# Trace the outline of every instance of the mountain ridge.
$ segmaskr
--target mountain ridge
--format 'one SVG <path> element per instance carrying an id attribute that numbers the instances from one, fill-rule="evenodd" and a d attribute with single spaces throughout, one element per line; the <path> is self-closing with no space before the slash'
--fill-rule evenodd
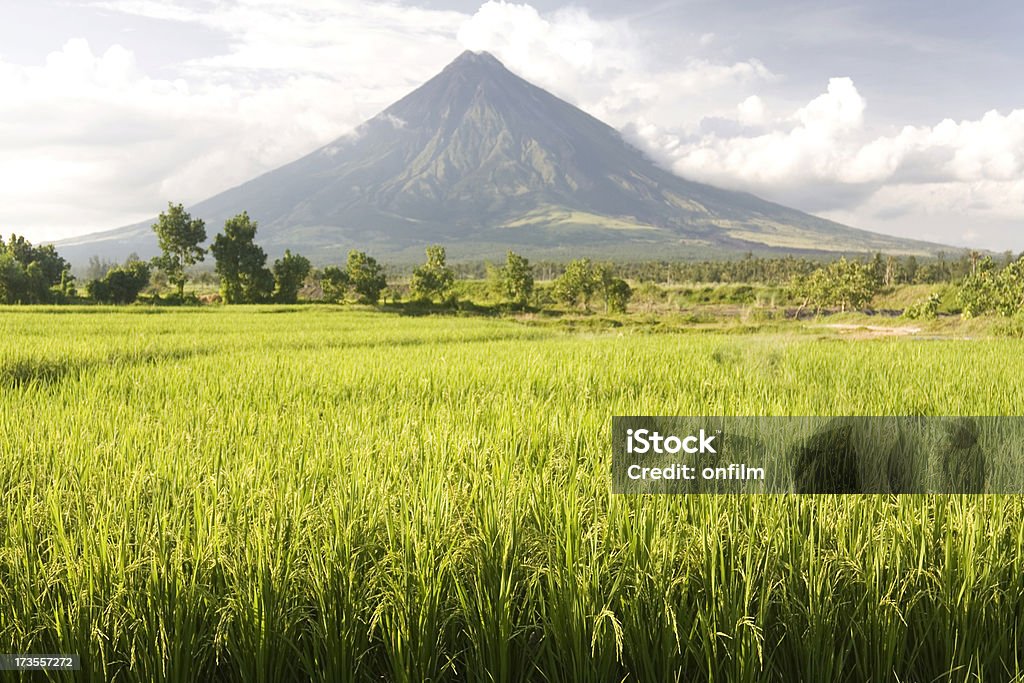
<path id="1" fill-rule="evenodd" d="M 428 81 L 342 137 L 294 161 L 189 207 L 192 214 L 205 220 L 211 239 L 225 219 L 246 209 L 260 224 L 258 240 L 272 256 L 292 248 L 322 262 L 336 260 L 348 248 L 364 249 L 388 258 L 416 258 L 426 244 L 444 243 L 454 258 L 495 258 L 511 247 L 533 257 L 610 256 L 645 258 L 720 256 L 738 252 L 849 253 L 876 251 L 925 255 L 943 247 L 851 228 L 747 194 L 686 180 L 662 168 L 607 124 L 512 73 L 491 54 L 466 51 Z M 94 254 L 123 258 L 130 250 L 148 257 L 157 246 L 148 222 L 58 243 L 74 263 Z"/>

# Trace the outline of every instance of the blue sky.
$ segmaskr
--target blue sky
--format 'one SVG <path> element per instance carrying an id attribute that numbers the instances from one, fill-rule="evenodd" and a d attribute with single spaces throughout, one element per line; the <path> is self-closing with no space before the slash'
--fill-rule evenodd
<path id="1" fill-rule="evenodd" d="M 862 228 L 967 246 L 1024 251 L 1024 90 L 1017 84 L 1024 69 L 1024 4 L 1005 2 L 750 2 L 690 0 L 638 4 L 597 0 L 568 4 L 538 0 L 528 3 L 440 0 L 394 3 L 353 0 L 125 0 L 0 2 L 0 217 L 0 232 L 20 232 L 40 241 L 107 229 L 151 217 L 169 200 L 195 202 L 289 161 L 344 134 L 434 74 L 464 49 L 490 50 L 511 69 L 612 124 L 660 163 L 686 177 L 744 190 Z"/>

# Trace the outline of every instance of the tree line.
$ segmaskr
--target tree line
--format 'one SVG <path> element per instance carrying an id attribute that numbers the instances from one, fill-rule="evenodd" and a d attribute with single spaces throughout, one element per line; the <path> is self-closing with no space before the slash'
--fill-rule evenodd
<path id="1" fill-rule="evenodd" d="M 43 304 L 60 303 L 74 296 L 73 279 L 70 274 L 70 264 L 58 255 L 53 245 L 34 246 L 23 237 L 12 235 L 6 243 L 0 236 L 0 302 L 7 304 Z"/>
<path id="2" fill-rule="evenodd" d="M 667 262 L 659 261 L 616 264 L 620 276 L 636 281 L 671 284 L 684 283 L 709 283 L 713 284 L 754 283 L 769 285 L 786 285 L 795 277 L 806 277 L 835 260 L 819 256 L 815 258 L 789 255 L 780 257 L 763 257 L 748 253 L 741 259 Z M 870 265 L 871 276 L 884 286 L 911 284 L 957 284 L 973 272 L 984 255 L 977 251 L 965 251 L 954 256 L 940 251 L 934 257 L 902 256 L 885 255 L 881 253 L 854 258 L 844 257 L 848 260 Z M 996 259 L 990 259 L 996 270 L 1002 269 L 1019 259 L 1024 253 L 1016 256 L 1011 252 L 1006 252 Z M 543 263 L 541 267 L 550 267 L 557 273 L 565 266 Z"/>
<path id="3" fill-rule="evenodd" d="M 307 257 L 287 251 L 268 268 L 266 254 L 255 241 L 258 224 L 243 212 L 226 221 L 222 232 L 215 236 L 209 249 L 214 259 L 222 300 L 230 304 L 265 303 L 296 303 L 303 284 L 314 270 Z M 188 267 L 202 261 L 206 254 L 201 245 L 206 239 L 205 223 L 189 215 L 182 205 L 170 204 L 153 226 L 162 254 L 151 262 L 177 289 L 177 298 L 183 299 Z M 608 312 L 624 312 L 631 293 L 630 285 L 614 274 L 612 264 L 594 264 L 588 258 L 570 262 L 552 286 L 553 298 L 563 304 L 588 310 L 595 297 L 601 297 Z M 337 303 L 349 301 L 377 305 L 388 284 L 384 268 L 375 258 L 359 250 L 350 250 L 344 267 L 330 264 L 321 271 L 318 278 L 323 301 Z M 447 263 L 445 248 L 439 244 L 426 247 L 426 261 L 413 270 L 408 284 L 411 300 L 436 303 L 450 303 L 457 276 L 454 268 Z M 525 257 L 509 250 L 504 266 L 488 266 L 487 277 L 491 291 L 507 303 L 519 307 L 528 306 L 534 293 L 534 268 Z M 134 262 L 109 270 L 91 292 L 120 291 L 112 280 L 142 284 L 145 264 Z M 121 303 L 132 294 L 128 291 L 112 303 Z M 129 273 L 138 273 L 136 280 L 125 276 Z"/>
<path id="4" fill-rule="evenodd" d="M 626 279 L 644 282 L 647 289 L 654 282 L 757 283 L 782 286 L 802 310 L 856 310 L 867 306 L 883 287 L 912 283 L 958 283 L 958 302 L 965 317 L 995 312 L 1008 315 L 1024 308 L 1024 259 L 1007 252 L 999 260 L 973 251 L 952 259 L 941 253 L 934 259 L 921 262 L 915 256 L 895 257 L 876 253 L 873 257 L 825 262 L 797 256 L 759 257 L 750 254 L 734 261 L 603 263 L 581 258 L 565 263 L 542 261 L 535 263 L 510 250 L 503 265 L 448 265 L 444 246 L 432 245 L 426 248 L 426 261 L 413 269 L 407 285 L 409 301 L 454 304 L 457 279 L 467 275 L 485 278 L 489 294 L 513 308 L 541 307 L 551 303 L 589 311 L 595 302 L 603 303 L 605 312 L 624 312 L 634 293 Z M 191 216 L 181 204 L 170 203 L 152 226 L 162 254 L 147 262 L 133 255 L 120 265 L 91 260 L 85 293 L 98 303 L 130 304 L 158 279 L 174 289 L 169 301 L 183 302 L 190 269 L 212 255 L 222 301 L 229 304 L 296 303 L 304 286 L 314 281 L 324 302 L 377 304 L 387 295 L 397 301 L 397 287 L 389 285 L 386 270 L 375 258 L 359 250 L 350 250 L 345 263 L 315 270 L 308 258 L 288 250 L 270 265 L 265 251 L 256 243 L 258 224 L 245 211 L 229 219 L 205 250 L 207 235 L 205 221 Z M 0 304 L 64 303 L 78 296 L 68 262 L 51 245 L 34 246 L 22 237 L 13 236 L 6 242 L 0 238 Z M 935 295 L 912 309 L 923 317 L 933 317 L 938 304 Z M 538 278 L 552 283 L 542 290 L 535 285 Z"/>

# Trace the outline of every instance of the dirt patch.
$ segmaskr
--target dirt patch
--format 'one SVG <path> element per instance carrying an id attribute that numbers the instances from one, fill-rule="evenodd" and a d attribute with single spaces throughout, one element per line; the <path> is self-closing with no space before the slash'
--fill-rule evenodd
<path id="1" fill-rule="evenodd" d="M 916 335 L 922 331 L 920 327 L 902 326 L 892 327 L 886 326 L 858 325 L 854 324 L 829 324 L 818 326 L 837 330 L 841 334 L 850 338 L 859 339 L 868 339 L 885 337 L 904 336 Z"/>

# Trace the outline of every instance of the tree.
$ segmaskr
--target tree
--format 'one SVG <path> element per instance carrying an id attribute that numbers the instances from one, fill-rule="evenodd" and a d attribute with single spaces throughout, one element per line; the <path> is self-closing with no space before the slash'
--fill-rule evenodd
<path id="1" fill-rule="evenodd" d="M 961 284 L 958 295 L 962 318 L 970 318 L 985 314 L 995 308 L 997 300 L 997 284 L 994 269 L 994 264 L 989 256 L 972 264 L 971 272 L 966 276 Z"/>
<path id="2" fill-rule="evenodd" d="M 149 282 L 150 274 L 150 268 L 148 264 L 137 259 L 126 262 L 124 266 L 116 266 L 109 269 L 101 279 L 93 280 L 88 283 L 86 288 L 89 296 L 99 303 L 122 304 L 130 304 L 137 300 L 139 294 Z"/>
<path id="3" fill-rule="evenodd" d="M 627 282 L 619 278 L 613 278 L 611 282 L 605 287 L 605 295 L 606 309 L 610 312 L 625 313 L 628 303 L 632 296 L 632 289 Z"/>
<path id="4" fill-rule="evenodd" d="M 363 252 L 351 250 L 348 255 L 346 270 L 346 274 L 348 281 L 359 298 L 364 303 L 375 304 L 379 301 L 381 292 L 387 285 L 386 278 L 383 267 L 372 257 Z M 440 264 L 444 268 L 444 251 L 441 247 Z"/>
<path id="5" fill-rule="evenodd" d="M 961 308 L 962 317 L 970 318 L 994 311 L 1003 316 L 1012 316 L 1024 309 L 1024 260 L 1014 260 L 997 273 L 995 264 L 990 257 L 983 257 L 976 262 L 972 273 L 965 277 L 958 292 L 958 298 Z"/>
<path id="6" fill-rule="evenodd" d="M 593 277 L 597 287 L 597 291 L 601 294 L 605 304 L 605 312 L 624 313 L 627 305 L 632 296 L 632 289 L 625 280 L 617 277 L 614 267 L 609 262 L 593 265 Z"/>
<path id="7" fill-rule="evenodd" d="M 869 265 L 869 273 L 872 280 L 877 287 L 890 284 L 891 263 L 887 265 L 887 263 L 880 252 L 876 252 Z"/>
<path id="8" fill-rule="evenodd" d="M 336 266 L 329 266 L 323 269 L 321 276 L 321 286 L 324 300 L 330 302 L 335 303 L 344 301 L 346 296 L 349 284 L 349 277 L 347 272 Z"/>
<path id="9" fill-rule="evenodd" d="M 903 317 L 911 319 L 922 319 L 933 320 L 938 317 L 939 310 L 941 303 L 941 297 L 939 293 L 933 292 L 926 298 L 906 308 L 903 313 Z"/>
<path id="10" fill-rule="evenodd" d="M 861 308 L 871 301 L 877 291 L 878 287 L 873 264 L 865 264 L 841 258 L 825 267 L 816 269 L 808 276 L 794 276 L 791 280 L 789 288 L 790 295 L 801 301 L 796 313 L 797 318 L 803 309 L 814 305 L 817 315 L 823 307 L 837 306 L 843 311 Z"/>
<path id="11" fill-rule="evenodd" d="M 23 266 L 9 253 L 0 250 L 0 301 L 7 304 L 23 303 L 26 297 L 28 276 Z"/>
<path id="12" fill-rule="evenodd" d="M 829 299 L 826 303 L 839 306 L 842 311 L 859 309 L 868 304 L 877 292 L 879 285 L 875 279 L 873 266 L 842 258 L 830 264 L 826 270 L 831 290 Z"/>
<path id="13" fill-rule="evenodd" d="M 501 296 L 509 302 L 521 307 L 525 306 L 534 289 L 534 278 L 533 269 L 528 260 L 509 249 L 505 265 L 495 271 L 497 287 Z"/>
<path id="14" fill-rule="evenodd" d="M 275 299 L 281 303 L 296 303 L 298 292 L 311 269 L 310 261 L 304 257 L 286 250 L 282 259 L 276 260 L 273 266 L 273 273 L 276 283 Z"/>
<path id="15" fill-rule="evenodd" d="M 585 310 L 589 310 L 590 300 L 601 284 L 597 270 L 589 259 L 584 258 L 571 261 L 566 267 L 562 275 L 555 280 L 553 291 L 553 295 L 556 300 L 570 306 L 578 306 L 581 302 Z"/>
<path id="16" fill-rule="evenodd" d="M 117 266 L 116 262 L 107 261 L 96 254 L 89 258 L 89 263 L 85 273 L 85 280 L 92 281 L 102 279 L 108 271 Z"/>
<path id="17" fill-rule="evenodd" d="M 257 223 L 249 218 L 246 211 L 225 221 L 224 232 L 216 236 L 210 250 L 216 260 L 216 271 L 220 278 L 221 295 L 226 303 L 256 303 L 268 300 L 273 293 L 275 283 L 273 274 L 266 268 L 266 254 L 254 241 L 257 228 Z"/>
<path id="18" fill-rule="evenodd" d="M 169 282 L 177 286 L 178 299 L 184 298 L 184 287 L 187 280 L 186 268 L 204 259 L 205 251 L 198 245 L 207 239 L 204 220 L 192 218 L 182 205 L 169 203 L 167 211 L 161 213 L 152 228 L 157 235 L 162 255 L 154 260 L 154 265 L 166 274 Z"/>
<path id="19" fill-rule="evenodd" d="M 70 290 L 73 279 L 70 274 L 70 267 L 66 260 L 60 257 L 52 245 L 35 246 L 23 237 L 12 235 L 7 243 L 0 238 L 0 297 L 7 303 L 50 303 Z M 60 287 L 59 291 L 54 289 Z"/>
<path id="20" fill-rule="evenodd" d="M 917 276 L 919 265 L 916 257 L 912 255 L 907 258 L 903 269 L 906 277 L 906 281 L 909 283 L 915 282 Z"/>
<path id="21" fill-rule="evenodd" d="M 439 245 L 433 245 L 426 248 L 427 262 L 414 270 L 410 285 L 411 294 L 416 298 L 430 300 L 447 298 L 454 283 L 455 278 L 453 270 L 446 263 L 446 252 L 444 247 Z"/>
<path id="22" fill-rule="evenodd" d="M 1000 271 L 996 279 L 996 309 L 999 314 L 1009 317 L 1014 315 L 1024 309 L 1024 260 L 1013 260 Z"/>

